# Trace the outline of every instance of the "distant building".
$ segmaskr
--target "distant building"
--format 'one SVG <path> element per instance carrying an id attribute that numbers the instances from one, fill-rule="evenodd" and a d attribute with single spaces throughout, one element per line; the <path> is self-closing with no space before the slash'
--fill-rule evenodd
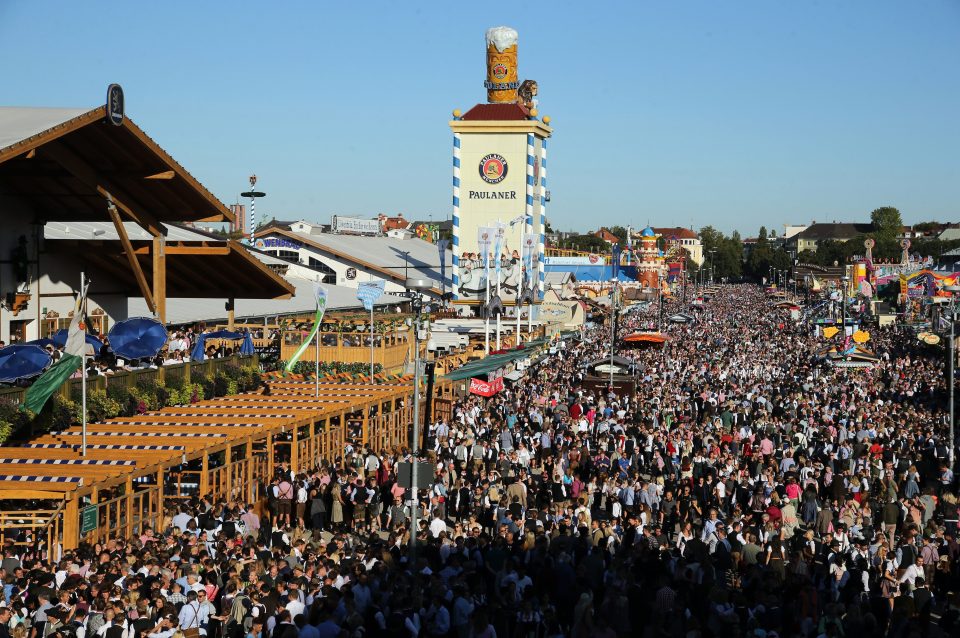
<path id="1" fill-rule="evenodd" d="M 704 260 L 702 244 L 698 234 L 690 229 L 682 227 L 661 227 L 653 229 L 655 233 L 659 235 L 663 238 L 665 246 L 665 252 L 669 253 L 672 248 L 677 247 L 681 247 L 689 254 L 691 261 L 695 262 L 698 266 L 702 265 Z"/>
<path id="2" fill-rule="evenodd" d="M 446 249 L 441 256 L 436 244 L 420 239 L 409 228 L 394 228 L 379 236 L 352 234 L 335 234 L 322 225 L 301 220 L 289 223 L 286 228 L 276 225 L 256 231 L 254 248 L 280 259 L 305 266 L 323 275 L 322 283 L 355 288 L 362 282 L 380 279 L 385 281 L 387 293 L 403 293 L 406 279 L 412 276 L 435 281 L 434 297 L 452 288 L 452 252 Z"/>
<path id="3" fill-rule="evenodd" d="M 591 234 L 601 239 L 607 243 L 611 245 L 620 241 L 618 237 L 605 228 L 600 228 L 600 229 Z"/>
<path id="4" fill-rule="evenodd" d="M 784 232 L 782 236 L 784 240 L 789 241 L 793 237 L 799 233 L 810 227 L 808 225 L 784 224 Z"/>
<path id="5" fill-rule="evenodd" d="M 872 224 L 866 223 L 814 223 L 802 231 L 794 235 L 787 240 L 787 251 L 795 255 L 807 250 L 816 252 L 819 245 L 825 241 L 845 242 L 867 234 L 873 230 Z"/>

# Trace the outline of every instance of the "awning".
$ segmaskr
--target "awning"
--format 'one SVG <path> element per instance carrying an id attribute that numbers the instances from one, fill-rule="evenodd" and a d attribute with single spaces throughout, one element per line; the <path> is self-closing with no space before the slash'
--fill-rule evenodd
<path id="1" fill-rule="evenodd" d="M 661 344 L 669 340 L 669 336 L 656 332 L 638 332 L 624 337 L 622 341 L 626 343 L 650 343 Z"/>

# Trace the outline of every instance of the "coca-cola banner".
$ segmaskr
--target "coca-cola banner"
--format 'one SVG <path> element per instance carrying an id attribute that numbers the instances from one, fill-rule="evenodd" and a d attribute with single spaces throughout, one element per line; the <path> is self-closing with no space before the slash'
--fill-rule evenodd
<path id="1" fill-rule="evenodd" d="M 480 396 L 489 397 L 504 389 L 504 384 L 503 377 L 498 377 L 489 381 L 476 378 L 471 378 L 469 392 Z"/>

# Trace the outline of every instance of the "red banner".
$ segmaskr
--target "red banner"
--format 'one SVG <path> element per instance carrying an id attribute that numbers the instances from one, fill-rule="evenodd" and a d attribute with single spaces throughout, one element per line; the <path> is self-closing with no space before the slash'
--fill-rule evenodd
<path id="1" fill-rule="evenodd" d="M 504 382 L 502 376 L 488 381 L 477 378 L 471 378 L 470 383 L 469 392 L 480 396 L 489 397 L 504 389 Z"/>

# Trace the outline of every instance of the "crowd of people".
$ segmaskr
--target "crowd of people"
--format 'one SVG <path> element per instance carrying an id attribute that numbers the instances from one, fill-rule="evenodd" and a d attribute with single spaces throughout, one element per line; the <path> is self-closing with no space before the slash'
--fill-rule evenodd
<path id="1" fill-rule="evenodd" d="M 433 465 L 433 481 L 414 497 L 398 483 L 398 463 L 411 458 L 410 450 L 371 450 L 356 442 L 308 473 L 296 474 L 282 464 L 257 503 L 215 501 L 203 496 L 179 504 L 153 529 L 65 554 L 59 563 L 45 566 L 30 549 L 8 544 L 0 568 L 3 585 L 0 638 L 197 638 L 437 637 L 478 638 L 747 637 L 960 636 L 960 553 L 956 483 L 951 468 L 943 355 L 902 328 L 869 328 L 877 363 L 870 369 L 831 367 L 817 356 L 825 341 L 807 322 L 793 320 L 754 285 L 726 285 L 696 306 L 668 300 L 663 314 L 682 310 L 697 316 L 692 324 L 669 324 L 667 344 L 617 352 L 632 361 L 636 387 L 618 392 L 590 382 L 589 363 L 609 356 L 609 327 L 592 326 L 525 370 L 525 378 L 489 399 L 469 395 L 427 429 L 420 456 Z M 620 336 L 650 324 L 661 309 L 656 305 L 622 315 Z"/>

